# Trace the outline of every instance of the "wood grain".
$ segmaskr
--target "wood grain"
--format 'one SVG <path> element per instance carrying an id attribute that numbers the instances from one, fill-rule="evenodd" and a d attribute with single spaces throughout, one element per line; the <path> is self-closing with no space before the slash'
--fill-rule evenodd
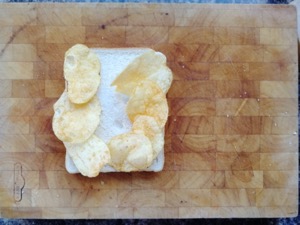
<path id="1" fill-rule="evenodd" d="M 86 4 L 31 3 L 27 4 L 0 4 L 0 11 L 0 200 L 0 217 L 11 218 L 173 218 L 292 217 L 298 215 L 298 66 L 296 20 L 295 8 L 284 5 L 232 5 L 178 4 L 124 4 L 102 3 Z M 168 121 L 165 130 L 165 169 L 159 173 L 107 173 L 91 179 L 77 174 L 69 174 L 65 169 L 65 146 L 53 134 L 52 127 L 53 105 L 64 89 L 63 64 L 65 51 L 76 43 L 82 43 L 92 48 L 149 47 L 166 54 L 167 62 L 174 75 L 174 81 L 167 96 L 170 108 Z M 23 186 L 23 179 L 25 185 L 19 194 L 15 185 Z M 21 201 L 17 202 L 14 197 L 21 194 Z"/>

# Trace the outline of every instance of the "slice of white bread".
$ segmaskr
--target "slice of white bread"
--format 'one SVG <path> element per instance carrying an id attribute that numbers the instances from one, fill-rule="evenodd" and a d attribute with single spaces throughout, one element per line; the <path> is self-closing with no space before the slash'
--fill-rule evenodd
<path id="1" fill-rule="evenodd" d="M 102 112 L 100 118 L 100 124 L 94 133 L 106 143 L 113 137 L 120 134 L 128 132 L 131 130 L 132 125 L 126 113 L 126 105 L 129 99 L 127 96 L 115 91 L 115 87 L 111 86 L 111 84 L 120 73 L 136 58 L 148 50 L 145 48 L 124 48 L 108 49 L 102 48 L 104 49 L 90 49 L 95 53 L 96 53 L 101 63 L 101 78 L 100 85 L 97 92 L 97 95 L 100 101 Z M 163 148 L 151 166 L 144 171 L 152 171 L 157 172 L 163 170 L 164 160 L 164 150 Z M 65 162 L 66 169 L 70 174 L 79 173 L 71 158 L 67 152 Z M 109 166 L 105 166 L 100 172 L 119 172 Z M 155 54 L 162 54 L 158 52 Z"/>

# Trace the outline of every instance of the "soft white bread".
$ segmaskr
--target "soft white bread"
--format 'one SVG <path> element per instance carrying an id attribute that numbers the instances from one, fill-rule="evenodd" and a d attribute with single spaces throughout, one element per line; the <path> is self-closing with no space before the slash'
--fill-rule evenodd
<path id="1" fill-rule="evenodd" d="M 126 111 L 126 107 L 129 97 L 116 91 L 115 87 L 111 85 L 117 76 L 136 58 L 150 49 L 142 48 L 125 48 L 123 49 L 91 49 L 98 57 L 101 63 L 101 81 L 97 93 L 97 95 L 101 103 L 102 112 L 100 116 L 100 124 L 96 130 L 95 135 L 102 139 L 106 144 L 113 137 L 117 135 L 129 132 L 132 128 L 132 124 L 127 115 Z M 164 151 L 163 146 L 157 157 L 153 162 L 151 166 L 144 171 L 153 171 L 157 172 L 163 170 L 164 160 Z M 65 163 L 66 168 L 69 173 L 80 173 L 67 152 Z M 102 168 L 101 172 L 118 172 L 110 166 L 107 165 Z M 161 54 L 160 52 L 155 54 Z"/>

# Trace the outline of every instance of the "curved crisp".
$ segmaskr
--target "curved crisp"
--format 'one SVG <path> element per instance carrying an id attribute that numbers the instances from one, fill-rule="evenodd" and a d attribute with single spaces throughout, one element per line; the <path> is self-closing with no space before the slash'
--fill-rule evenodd
<path id="1" fill-rule="evenodd" d="M 118 135 L 112 138 L 108 144 L 111 154 L 111 165 L 117 170 L 126 172 L 142 170 L 145 169 L 151 165 L 153 160 L 153 152 L 150 140 L 143 134 L 138 134 L 130 132 L 124 134 Z"/>
<path id="2" fill-rule="evenodd" d="M 152 81 L 156 83 L 162 90 L 164 93 L 165 94 L 167 93 L 170 87 L 173 80 L 173 75 L 171 70 L 166 66 L 163 66 L 160 68 L 155 72 L 150 75 L 149 75 L 147 79 Z"/>
<path id="3" fill-rule="evenodd" d="M 144 115 L 150 116 L 154 118 L 157 122 L 160 128 L 164 127 L 168 117 L 168 105 L 167 100 L 165 95 L 162 91 L 157 84 L 151 81 L 144 81 L 139 83 L 135 89 L 127 104 L 126 110 L 129 118 L 133 123 L 137 116 Z"/>
<path id="4" fill-rule="evenodd" d="M 70 102 L 66 92 L 63 93 L 56 103 L 54 105 L 54 111 L 55 111 L 52 123 L 53 129 L 55 134 L 61 141 L 73 143 L 80 143 L 86 141 L 93 134 L 97 127 L 100 121 L 101 108 L 99 101 L 97 97 L 93 97 L 91 101 L 85 104 L 74 104 Z"/>
<path id="5" fill-rule="evenodd" d="M 139 83 L 146 80 L 151 80 L 155 82 L 163 91 L 166 94 L 170 87 L 173 77 L 171 70 L 166 66 L 166 57 L 161 53 L 150 49 L 144 53 L 131 62 L 120 75 L 116 78 L 112 84 L 112 86 L 116 86 L 117 91 L 126 95 L 131 96 L 133 93 L 133 91 L 138 84 Z"/>
<path id="6" fill-rule="evenodd" d="M 133 121 L 132 131 L 135 133 L 142 133 L 147 137 L 148 137 L 151 142 L 153 151 L 153 158 L 155 159 L 162 150 L 164 146 L 164 129 L 160 128 L 154 118 L 149 116 L 136 116 L 134 123 Z"/>
<path id="7" fill-rule="evenodd" d="M 109 163 L 111 158 L 109 149 L 105 143 L 101 139 L 94 135 L 92 135 L 88 140 L 82 143 L 73 143 L 63 142 L 66 148 L 68 153 L 72 159 L 75 165 L 81 174 L 85 176 L 92 177 L 96 177 L 104 166 Z"/>
<path id="8" fill-rule="evenodd" d="M 65 53 L 64 70 L 64 76 L 67 83 L 67 88 L 68 96 L 71 102 L 78 104 L 82 104 L 87 102 L 93 98 L 97 91 L 98 87 L 100 83 L 100 72 L 101 66 L 97 55 L 90 51 L 90 50 L 86 45 L 77 44 L 72 47 Z"/>

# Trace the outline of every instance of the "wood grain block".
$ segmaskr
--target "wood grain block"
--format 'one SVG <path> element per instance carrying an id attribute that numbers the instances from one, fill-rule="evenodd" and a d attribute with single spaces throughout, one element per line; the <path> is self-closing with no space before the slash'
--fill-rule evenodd
<path id="1" fill-rule="evenodd" d="M 164 170 L 167 171 L 178 171 L 182 169 L 183 163 L 183 158 L 181 154 L 172 152 L 168 152 L 170 153 L 165 153 L 165 159 Z"/>
<path id="2" fill-rule="evenodd" d="M 288 50 L 292 47 L 290 46 L 283 46 L 267 45 L 264 50 L 264 62 L 268 62 L 287 63 L 296 63 L 297 61 L 298 56 L 296 52 L 292 52 Z"/>
<path id="3" fill-rule="evenodd" d="M 3 62 L 30 62 L 37 61 L 38 59 L 36 46 L 31 44 L 9 44 L 11 45 L 0 44 L 1 53 L 0 56 L 0 61 Z"/>
<path id="4" fill-rule="evenodd" d="M 172 71 L 176 71 L 177 72 L 172 75 L 174 76 L 173 79 L 176 80 L 207 80 L 209 77 L 209 65 L 205 63 L 193 62 L 175 62 L 170 64 L 170 67 Z"/>
<path id="5" fill-rule="evenodd" d="M 179 176 L 176 172 L 170 171 L 164 171 L 158 174 L 154 173 L 155 174 L 145 172 L 139 173 L 134 173 L 132 176 L 132 188 L 135 189 L 154 189 L 158 188 L 165 189 L 178 188 L 179 186 Z"/>
<path id="6" fill-rule="evenodd" d="M 222 152 L 239 152 L 237 153 L 246 152 L 259 152 L 262 145 L 261 143 L 260 145 L 260 136 L 258 135 L 218 135 L 217 142 L 217 151 Z"/>
<path id="7" fill-rule="evenodd" d="M 264 184 L 263 183 L 264 179 L 263 178 L 263 172 L 261 171 L 255 171 L 252 170 L 248 171 L 225 171 L 225 187 L 228 188 L 263 188 Z"/>
<path id="8" fill-rule="evenodd" d="M 267 63 L 256 62 L 252 63 L 249 63 L 249 73 L 247 77 L 250 79 L 257 80 L 284 80 L 288 78 L 284 77 L 286 76 L 286 73 L 282 73 L 285 75 L 283 76 L 282 77 L 281 71 L 283 67 L 286 67 L 284 65 L 280 65 L 276 63 Z"/>
<path id="9" fill-rule="evenodd" d="M 55 190 L 41 189 L 39 190 L 33 190 L 32 193 L 32 205 L 35 207 L 59 207 L 68 206 L 69 203 L 70 205 L 71 199 L 71 194 L 69 190 L 58 190 L 60 189 Z M 64 196 L 64 198 L 60 197 L 63 196 Z M 68 200 L 69 201 L 64 201 L 64 200 Z"/>
<path id="10" fill-rule="evenodd" d="M 255 206 L 256 200 L 256 193 L 255 189 L 246 189 L 240 188 L 238 189 L 213 189 L 211 190 L 212 202 L 212 206 L 218 206 L 216 207 L 225 206 L 245 206 L 243 207 Z"/>
<path id="11" fill-rule="evenodd" d="M 172 85 L 168 93 L 168 97 L 173 98 L 177 98 L 181 97 L 186 98 L 213 98 L 216 90 L 215 83 L 214 81 L 177 81 L 175 80 L 172 84 Z"/>
<path id="12" fill-rule="evenodd" d="M 298 112 L 297 105 L 297 99 L 288 98 L 286 99 L 276 99 L 262 98 L 260 101 L 260 115 L 265 116 L 297 116 Z"/>
<path id="13" fill-rule="evenodd" d="M 295 14 L 296 8 L 292 7 L 291 8 L 284 10 L 280 8 L 277 8 L 273 10 L 268 9 L 264 9 L 263 12 L 263 23 L 265 27 L 280 27 L 291 28 L 295 28 L 297 25 L 295 18 Z"/>
<path id="14" fill-rule="evenodd" d="M 0 62 L 5 61 L 3 62 L 8 61 L 12 61 L 13 57 L 12 48 L 13 50 L 12 46 L 3 44 L 0 44 L 1 53 L 0 58 Z"/>
<path id="15" fill-rule="evenodd" d="M 297 35 L 296 31 L 293 29 L 272 28 L 260 28 L 260 44 L 269 45 L 293 45 Z"/>
<path id="16" fill-rule="evenodd" d="M 292 135 L 297 135 L 298 129 L 298 125 L 296 120 L 294 120 L 298 117 L 273 117 L 267 116 L 269 117 L 262 117 L 261 126 L 261 133 L 264 134 L 269 134 L 274 135 L 272 134 L 279 135 L 289 134 Z"/>
<path id="17" fill-rule="evenodd" d="M 90 179 L 77 174 L 70 176 L 66 176 L 69 174 L 64 170 L 62 171 L 43 171 L 39 173 L 40 187 L 44 189 L 79 189 L 77 190 L 86 189 L 101 189 L 105 190 L 116 189 L 131 189 L 132 178 L 131 174 L 115 174 L 111 175 L 103 174 L 99 177 Z"/>
<path id="18" fill-rule="evenodd" d="M 170 134 L 165 134 L 165 138 L 164 149 L 165 152 L 171 152 L 172 151 L 171 147 L 171 143 L 172 135 Z"/>
<path id="19" fill-rule="evenodd" d="M 208 27 L 197 28 L 183 27 L 174 27 L 169 30 L 169 43 L 173 43 L 194 44 L 213 44 L 214 38 L 214 28 Z"/>
<path id="20" fill-rule="evenodd" d="M 218 62 L 219 60 L 220 45 L 204 44 L 199 44 L 193 48 L 192 56 L 191 57 L 192 61 L 199 62 Z"/>
<path id="21" fill-rule="evenodd" d="M 207 44 L 187 44 L 177 43 L 179 44 L 174 43 L 170 44 L 171 43 L 164 43 L 157 46 L 154 46 L 154 49 L 161 51 L 167 55 L 168 61 L 183 62 L 194 62 L 201 63 L 218 62 L 219 60 L 219 50 L 220 46 L 219 45 Z"/>
<path id="22" fill-rule="evenodd" d="M 0 124 L 6 129 L 1 129 L 0 132 L 0 134 L 29 134 L 29 117 L 25 116 L 22 117 L 18 116 L 4 116 L 0 117 Z"/>
<path id="23" fill-rule="evenodd" d="M 217 81 L 216 84 L 216 97 L 221 98 L 259 98 L 260 96 L 260 83 L 256 81 L 249 81 L 245 80 L 239 81 L 231 81 L 225 80 L 227 81 Z"/>
<path id="24" fill-rule="evenodd" d="M 182 161 L 181 170 L 189 171 L 208 170 L 214 170 L 216 167 L 216 157 L 215 153 L 199 152 L 201 153 L 181 153 L 182 157 Z"/>
<path id="25" fill-rule="evenodd" d="M 297 182 L 298 178 L 298 173 L 295 171 L 264 171 L 263 173 L 264 187 L 267 188 L 284 188 L 287 186 L 291 188 L 297 188 L 298 184 Z"/>
<path id="26" fill-rule="evenodd" d="M 261 135 L 260 138 L 260 151 L 268 153 L 269 152 L 277 153 L 284 152 L 296 152 L 299 151 L 292 146 L 298 145 L 297 144 L 298 136 L 296 135 Z"/>
<path id="27" fill-rule="evenodd" d="M 34 25 L 36 24 L 37 14 L 34 5 L 24 5 L 24 7 L 20 8 L 15 7 L 11 8 L 5 8 L 1 7 L 0 12 L 0 21 L 1 21 L 0 25 L 3 26 L 23 26 L 24 24 L 29 25 L 29 24 Z"/>
<path id="28" fill-rule="evenodd" d="M 200 135 L 213 134 L 214 132 L 214 126 L 213 121 L 214 123 L 214 118 L 212 117 L 204 117 L 206 116 L 197 117 L 193 116 L 195 117 L 170 117 L 171 124 L 168 130 L 167 129 L 167 134 L 183 134 L 181 135 L 190 134 Z"/>
<path id="29" fill-rule="evenodd" d="M 2 27 L 1 33 L 0 36 L 0 44 L 4 44 L 8 42 L 9 41 L 11 37 L 13 32 L 12 33 L 13 28 L 8 26 L 9 27 Z"/>
<path id="30" fill-rule="evenodd" d="M 155 11 L 153 13 L 153 10 L 147 7 L 142 6 L 143 12 L 142 14 L 141 12 L 141 8 L 137 7 L 132 7 L 128 9 L 128 25 L 141 26 L 173 26 L 175 22 L 175 16 L 174 11 L 172 7 L 168 7 L 168 5 L 162 5 L 158 7 L 157 7 Z"/>
<path id="31" fill-rule="evenodd" d="M 1 178 L 4 178 L 0 181 L 0 185 L 1 189 L 9 189 L 14 187 L 14 171 L 2 171 L 0 172 Z"/>
<path id="32" fill-rule="evenodd" d="M 60 152 L 65 153 L 65 148 L 62 142 L 55 137 L 57 136 L 50 134 L 42 134 L 40 135 L 36 135 L 35 142 L 35 151 L 40 152 L 50 152 L 48 153 L 55 152 Z"/>
<path id="33" fill-rule="evenodd" d="M 1 212 L 2 212 L 1 216 L 7 218 L 20 218 L 18 217 L 25 218 L 35 218 L 37 219 L 42 217 L 42 210 L 41 208 L 29 207 L 16 207 L 15 209 L 11 208 L 1 208 Z"/>
<path id="34" fill-rule="evenodd" d="M 0 97 L 2 98 L 11 97 L 12 91 L 12 81 L 10 80 L 1 80 L 0 85 L 1 92 L 0 93 Z"/>
<path id="35" fill-rule="evenodd" d="M 225 45 L 221 47 L 219 53 L 220 61 L 223 62 L 251 62 L 259 62 L 263 61 L 264 57 L 264 48 L 258 45 L 244 45 L 246 46 L 240 45 Z M 246 52 L 246 54 L 242 53 Z"/>
<path id="36" fill-rule="evenodd" d="M 33 65 L 33 79 L 35 79 L 44 80 L 47 76 L 48 78 L 49 70 L 49 65 L 45 62 L 34 62 Z"/>
<path id="37" fill-rule="evenodd" d="M 265 98 L 292 98 L 296 96 L 297 94 L 298 87 L 296 83 L 288 81 L 261 81 L 260 84 L 260 97 Z"/>
<path id="38" fill-rule="evenodd" d="M 212 152 L 216 151 L 216 147 L 217 143 L 216 137 L 209 135 L 192 135 L 186 134 L 188 135 L 174 135 L 172 138 L 172 150 L 175 152 Z"/>
<path id="39" fill-rule="evenodd" d="M 52 125 L 52 117 L 44 116 L 34 116 L 30 118 L 30 123 L 29 121 L 30 129 L 30 134 L 53 134 Z"/>
<path id="40" fill-rule="evenodd" d="M 82 16 L 81 21 L 83 25 L 89 25 L 87 26 L 94 25 L 99 25 L 97 26 L 106 25 L 110 25 L 123 26 L 128 24 L 128 9 L 120 7 L 114 8 L 108 8 L 99 6 L 97 7 L 98 6 L 91 8 L 83 8 L 82 11 Z"/>
<path id="41" fill-rule="evenodd" d="M 0 105 L 1 109 L 0 116 L 29 116 L 33 115 L 34 111 L 34 103 L 33 99 L 29 98 L 3 98 L 1 99 L 0 100 Z"/>
<path id="42" fill-rule="evenodd" d="M 79 43 L 83 43 L 85 39 L 85 27 L 83 26 L 70 26 L 66 27 L 60 26 L 47 26 L 46 28 L 45 35 L 46 33 L 45 42 L 48 43 L 72 43 L 74 44 Z"/>
<path id="43" fill-rule="evenodd" d="M 56 98 L 34 98 L 34 115 L 37 116 L 52 116 L 54 112 L 53 106 L 54 104 L 57 100 Z"/>
<path id="44" fill-rule="evenodd" d="M 17 98 L 41 98 L 45 97 L 45 81 L 43 80 L 13 80 L 12 85 L 12 97 Z"/>
<path id="45" fill-rule="evenodd" d="M 27 170 L 32 171 L 41 170 L 42 168 L 42 160 L 43 156 L 44 155 L 35 153 L 29 152 L 31 153 L 17 152 L 19 153 L 13 152 L 15 153 L 0 152 L 0 155 L 3 160 L 3 163 L 1 163 L 0 168 L 2 171 L 5 170 L 9 170 L 14 171 L 14 164 L 17 163 L 21 163 L 22 167 L 23 170 Z"/>
<path id="46" fill-rule="evenodd" d="M 286 63 L 281 63 L 280 65 L 282 80 L 291 81 L 296 81 L 298 78 L 298 72 L 297 63 L 290 63 L 284 62 Z"/>
<path id="47" fill-rule="evenodd" d="M 0 204 L 1 204 L 1 207 L 5 207 L 7 205 L 11 207 L 12 206 L 14 201 L 13 197 L 11 197 L 12 190 L 11 192 L 11 190 L 3 189 L 1 187 L 0 192 L 0 196 L 2 200 Z"/>
<path id="48" fill-rule="evenodd" d="M 135 208 L 134 211 L 134 218 L 150 218 L 148 219 L 155 218 L 178 218 L 178 207 L 148 207 L 146 208 Z"/>
<path id="49" fill-rule="evenodd" d="M 62 62 L 48 62 L 47 65 L 49 65 L 49 69 L 47 74 L 46 72 L 46 79 L 50 80 L 52 79 L 57 80 L 59 79 L 64 80 L 63 71 L 63 63 L 65 62 L 60 61 Z"/>
<path id="50" fill-rule="evenodd" d="M 13 62 L 1 62 L 0 65 L 0 73 L 1 79 L 32 79 L 33 77 L 33 63 L 29 62 L 17 62 L 19 63 Z"/>
<path id="51" fill-rule="evenodd" d="M 100 25 L 98 26 L 90 26 L 86 27 L 86 29 L 85 42 L 91 44 L 96 44 L 100 42 L 101 42 L 102 45 L 111 45 L 111 48 L 113 45 L 117 46 L 123 44 L 125 44 L 125 37 L 126 33 L 125 26 L 116 26 L 104 25 Z"/>
<path id="52" fill-rule="evenodd" d="M 297 169 L 298 158 L 296 157 L 296 153 L 278 153 L 274 154 L 268 153 L 261 153 L 260 156 L 260 166 L 262 170 L 292 170 Z"/>
<path id="53" fill-rule="evenodd" d="M 0 134 L 0 152 L 34 152 L 35 150 L 35 137 L 34 135 L 18 134 L 19 135 L 13 134 Z"/>
<path id="54" fill-rule="evenodd" d="M 216 44 L 229 45 L 233 44 L 244 45 L 250 45 L 259 44 L 260 42 L 260 30 L 257 28 L 237 27 L 214 27 L 214 43 Z"/>
<path id="55" fill-rule="evenodd" d="M 171 99 L 170 113 L 168 113 L 172 116 L 201 116 L 210 115 L 212 116 L 216 114 L 216 105 L 214 101 L 212 100 L 203 99 L 199 98 L 189 98 L 191 99 L 185 98 L 173 98 L 175 99 Z"/>
<path id="56" fill-rule="evenodd" d="M 117 198 L 116 190 L 97 190 L 81 191 L 75 190 L 71 191 L 66 189 L 51 189 L 53 190 L 45 189 L 39 189 L 41 190 L 36 190 L 32 192 L 32 205 L 40 207 L 84 207 L 82 208 L 90 207 L 111 206 L 115 206 Z M 84 198 L 90 195 L 97 197 L 98 201 L 92 201 L 91 198 Z M 64 201 L 65 198 L 69 201 Z M 64 198 L 60 197 L 64 195 Z"/>
<path id="57" fill-rule="evenodd" d="M 207 189 L 188 189 L 184 190 L 180 189 L 173 189 L 167 192 L 166 193 L 166 205 L 169 207 L 173 207 L 194 206 L 204 206 L 211 205 L 211 190 Z"/>
<path id="58" fill-rule="evenodd" d="M 277 206 L 294 206 L 298 204 L 298 200 L 296 196 L 297 190 L 290 188 L 288 189 L 261 189 L 256 191 L 256 197 L 257 203 L 256 201 L 257 206 L 270 206 L 268 205 Z"/>
<path id="59" fill-rule="evenodd" d="M 220 99 L 216 100 L 216 114 L 220 116 L 253 116 L 258 115 L 260 111 L 259 102 L 255 99 L 243 98 L 245 99 Z"/>
<path id="60" fill-rule="evenodd" d="M 137 44 L 145 45 L 146 43 L 151 45 L 152 44 L 156 44 L 167 43 L 168 39 L 168 28 L 163 26 L 150 27 L 140 26 L 127 26 L 126 29 L 126 34 L 125 43 L 131 45 L 135 46 Z"/>
<path id="61" fill-rule="evenodd" d="M 215 171 L 217 172 L 211 171 L 180 171 L 179 175 L 180 179 L 179 181 L 180 183 L 180 188 L 183 189 L 207 189 L 220 188 L 224 188 L 225 186 L 225 180 L 224 171 Z"/>
<path id="62" fill-rule="evenodd" d="M 40 5 L 42 6 L 39 6 L 37 11 L 38 23 L 39 25 L 54 26 L 74 26 L 80 25 L 82 24 L 81 19 L 81 13 L 82 9 L 79 7 L 74 6 L 64 7 L 62 13 L 62 9 L 58 7 L 53 7 L 49 5 L 47 6 L 49 7 L 45 7 L 45 5 Z"/>
<path id="63" fill-rule="evenodd" d="M 262 217 L 274 217 L 278 216 L 282 217 L 283 215 L 287 215 L 290 217 L 296 217 L 298 214 L 298 210 L 293 206 L 284 206 L 278 207 L 274 206 L 272 207 L 258 207 L 260 214 L 258 214 Z"/>
<path id="64" fill-rule="evenodd" d="M 225 153 L 221 152 L 216 154 L 216 162 L 217 170 L 240 171 L 245 171 L 260 170 L 260 161 L 261 155 L 258 153 L 247 153 L 243 152 L 239 153 L 232 153 L 234 152 L 229 153 L 225 152 Z"/>
<path id="65" fill-rule="evenodd" d="M 209 74 L 210 79 L 215 80 L 240 80 L 247 79 L 245 80 L 252 79 L 248 77 L 249 70 L 249 63 L 211 63 L 209 66 Z"/>
<path id="66" fill-rule="evenodd" d="M 42 165 L 42 169 L 40 170 L 53 170 L 60 171 L 65 170 L 65 158 L 64 160 L 65 153 L 60 153 L 62 152 L 56 153 L 50 152 L 52 153 L 38 153 L 36 154 L 41 154 L 42 161 L 43 161 Z"/>
<path id="67" fill-rule="evenodd" d="M 145 4 L 125 4 L 105 3 L 85 4 L 31 3 L 27 4 L 0 4 L 0 159 L 0 217 L 56 219 L 61 218 L 117 219 L 122 218 L 207 218 L 292 217 L 298 215 L 298 85 L 298 64 L 296 22 L 296 10 L 290 5 L 261 5 Z M 174 75 L 174 81 L 168 94 L 169 115 L 165 130 L 165 164 L 161 173 L 104 173 L 93 179 L 76 174 L 71 175 L 65 169 L 65 148 L 62 142 L 55 137 L 52 128 L 53 105 L 64 89 L 63 65 L 65 52 L 75 43 L 82 43 L 91 48 L 111 48 L 144 47 L 151 48 L 166 55 L 167 63 Z M 14 189 L 20 173 L 25 180 L 21 202 L 15 202 Z"/>
<path id="68" fill-rule="evenodd" d="M 119 190 L 118 193 L 117 205 L 122 207 L 126 207 L 130 206 L 135 207 L 163 207 L 165 203 L 165 192 L 161 190 L 157 189 L 143 190 Z"/>
<path id="69" fill-rule="evenodd" d="M 230 9 L 222 10 L 211 8 L 201 8 L 195 7 L 197 8 L 191 9 L 191 8 L 183 10 L 177 10 L 181 13 L 175 18 L 175 26 L 205 26 L 203 27 L 211 26 L 230 27 L 234 26 L 243 27 L 259 27 L 263 26 L 262 21 L 262 13 L 260 10 L 256 10 L 254 14 L 250 9 L 242 9 L 236 10 Z"/>
<path id="70" fill-rule="evenodd" d="M 45 97 L 52 98 L 59 98 L 64 91 L 65 89 L 65 82 L 62 80 L 46 80 L 45 83 Z"/>
<path id="71" fill-rule="evenodd" d="M 116 206 L 117 202 L 117 191 L 115 190 L 103 190 L 99 189 L 97 190 L 88 190 L 84 191 L 80 190 L 75 190 L 72 194 L 72 198 L 70 206 L 75 207 L 87 207 Z M 99 200 L 98 201 L 94 201 L 94 197 Z M 91 196 L 93 197 L 88 197 Z"/>
<path id="72" fill-rule="evenodd" d="M 64 55 L 67 50 L 72 46 L 72 44 L 60 43 L 45 43 L 41 44 L 37 44 L 37 52 L 38 56 L 42 61 L 47 62 L 59 61 L 62 62 L 64 61 Z"/>
<path id="73" fill-rule="evenodd" d="M 41 43 L 45 42 L 45 27 L 43 26 L 34 26 L 31 25 L 27 26 L 14 26 L 12 30 L 12 34 L 13 40 L 12 38 L 12 43 L 19 44 L 30 44 Z"/>
<path id="74" fill-rule="evenodd" d="M 216 117 L 214 120 L 214 132 L 215 134 L 226 135 L 243 134 L 241 135 L 251 135 L 260 134 L 261 130 L 261 126 L 263 126 L 259 117 L 253 116 L 244 116 L 234 117 L 228 116 L 230 117 L 225 116 L 227 117 Z"/>

